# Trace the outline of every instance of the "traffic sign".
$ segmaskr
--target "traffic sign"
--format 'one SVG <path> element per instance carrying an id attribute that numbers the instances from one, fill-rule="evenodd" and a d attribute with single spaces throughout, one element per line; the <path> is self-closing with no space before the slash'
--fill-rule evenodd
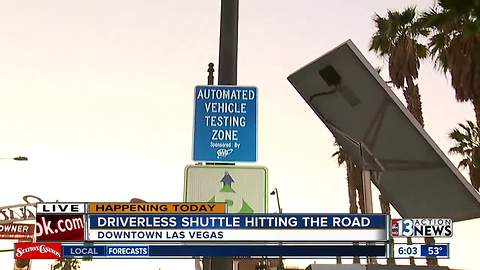
<path id="1" fill-rule="evenodd" d="M 198 161 L 239 162 L 255 162 L 257 159 L 257 91 L 256 87 L 235 86 L 210 86 L 195 86 L 195 93 L 194 136 L 193 160 Z"/>
<path id="2" fill-rule="evenodd" d="M 226 202 L 228 213 L 267 213 L 267 168 L 258 166 L 222 166 L 200 165 L 189 165 L 185 169 L 184 202 Z"/>

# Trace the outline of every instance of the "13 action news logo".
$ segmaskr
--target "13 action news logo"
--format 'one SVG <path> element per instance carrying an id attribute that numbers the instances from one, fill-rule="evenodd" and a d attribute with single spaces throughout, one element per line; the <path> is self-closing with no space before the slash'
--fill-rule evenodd
<path id="1" fill-rule="evenodd" d="M 392 236 L 397 237 L 451 237 L 453 233 L 452 219 L 436 218 L 424 218 L 422 219 L 392 219 L 392 223 L 391 232 Z"/>

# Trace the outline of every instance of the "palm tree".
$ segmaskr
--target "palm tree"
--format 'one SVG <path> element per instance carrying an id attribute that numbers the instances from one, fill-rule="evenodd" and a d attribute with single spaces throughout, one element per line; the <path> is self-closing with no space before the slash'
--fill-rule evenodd
<path id="1" fill-rule="evenodd" d="M 420 67 L 420 60 L 426 58 L 428 54 L 428 48 L 417 40 L 422 36 L 427 36 L 428 32 L 418 20 L 415 7 L 410 7 L 401 12 L 395 11 L 388 11 L 386 18 L 376 14 L 374 18 L 374 22 L 377 29 L 371 40 L 369 49 L 375 52 L 379 55 L 388 59 L 389 69 L 389 75 L 391 79 L 391 83 L 396 87 L 403 90 L 403 94 L 406 101 L 408 110 L 423 127 L 424 123 L 422 111 L 422 105 L 421 98 L 418 87 L 413 80 L 418 79 L 418 70 Z M 386 214 L 390 213 L 390 206 L 388 201 L 383 195 L 379 196 L 382 213 Z M 436 265 L 437 263 L 435 259 L 427 259 L 427 265 Z M 433 238 L 426 238 L 424 242 L 434 243 Z M 414 259 L 410 257 L 410 265 L 415 265 Z M 406 240 L 411 243 L 411 237 Z"/>
<path id="2" fill-rule="evenodd" d="M 456 99 L 461 102 L 471 101 L 473 103 L 476 119 L 477 126 L 480 126 L 480 20 L 480 2 L 476 0 L 464 0 L 460 1 L 446 0 L 438 0 L 438 5 L 422 15 L 421 21 L 424 26 L 429 28 L 432 32 L 430 39 L 429 45 L 431 53 L 435 61 L 436 67 L 445 73 L 449 72 L 451 76 L 451 83 L 455 91 Z"/>
<path id="3" fill-rule="evenodd" d="M 449 149 L 449 153 L 461 155 L 463 159 L 459 162 L 458 167 L 461 168 L 468 168 L 470 180 L 474 188 L 479 192 L 480 186 L 480 145 L 479 128 L 471 121 L 467 121 L 467 125 L 459 123 L 460 128 L 455 128 L 449 133 L 449 137 L 454 141 L 455 145 Z"/>
<path id="4" fill-rule="evenodd" d="M 51 270 L 79 270 L 80 268 L 80 261 L 76 259 L 63 258 L 59 260 L 58 260 L 52 265 L 50 266 Z"/>
<path id="5" fill-rule="evenodd" d="M 337 162 L 339 166 L 346 165 L 347 173 L 347 181 L 349 201 L 350 205 L 349 212 L 352 213 L 358 213 L 358 209 L 360 206 L 360 210 L 363 214 L 365 212 L 363 198 L 363 188 L 361 174 L 361 169 L 349 158 L 347 153 L 339 143 L 335 140 L 334 144 L 337 148 L 336 152 L 331 155 L 337 158 Z M 357 203 L 357 191 L 358 193 L 358 206 Z"/>
<path id="6" fill-rule="evenodd" d="M 389 74 L 392 84 L 396 87 L 402 89 L 407 105 L 409 111 L 422 126 L 424 126 L 422 111 L 422 103 L 418 87 L 413 80 L 418 79 L 418 70 L 420 66 L 420 60 L 426 58 L 428 54 L 428 48 L 417 40 L 419 37 L 428 35 L 428 31 L 423 28 L 416 18 L 416 10 L 413 6 L 401 12 L 395 11 L 388 11 L 387 17 L 382 17 L 376 13 L 374 20 L 377 29 L 371 40 L 369 49 L 375 52 L 379 55 L 388 59 L 389 67 Z"/>

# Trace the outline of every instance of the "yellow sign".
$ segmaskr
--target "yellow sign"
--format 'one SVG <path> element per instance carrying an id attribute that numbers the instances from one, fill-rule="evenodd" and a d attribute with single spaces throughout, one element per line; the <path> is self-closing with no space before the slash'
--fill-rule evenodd
<path id="1" fill-rule="evenodd" d="M 225 203 L 88 203 L 88 213 L 120 213 L 127 214 L 131 213 L 146 214 L 156 214 L 160 213 L 169 214 L 175 213 L 188 214 L 196 213 L 197 214 L 220 213 L 226 213 L 226 207 Z"/>

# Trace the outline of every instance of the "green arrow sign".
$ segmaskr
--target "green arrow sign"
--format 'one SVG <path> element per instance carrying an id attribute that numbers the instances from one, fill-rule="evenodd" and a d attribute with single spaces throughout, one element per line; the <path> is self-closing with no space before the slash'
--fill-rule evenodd
<path id="1" fill-rule="evenodd" d="M 187 166 L 185 170 L 185 179 L 184 200 L 187 202 L 224 202 L 227 204 L 229 213 L 266 213 L 267 205 L 267 169 L 263 167 L 233 166 L 210 166 L 212 165 L 202 166 L 196 165 L 194 166 Z"/>

